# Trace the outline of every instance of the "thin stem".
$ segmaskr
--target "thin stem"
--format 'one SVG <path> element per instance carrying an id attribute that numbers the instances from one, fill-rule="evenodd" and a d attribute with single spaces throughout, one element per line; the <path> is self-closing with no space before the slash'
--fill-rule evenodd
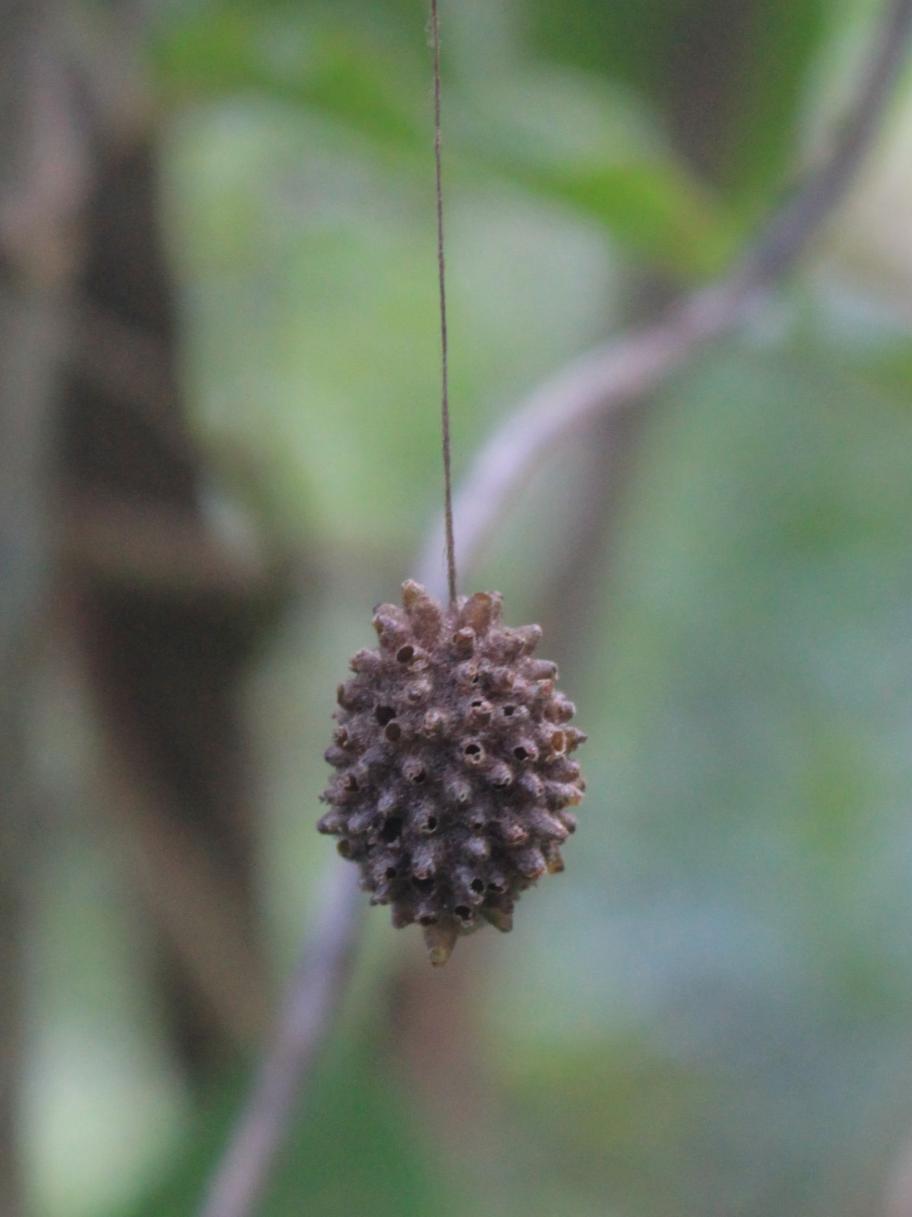
<path id="1" fill-rule="evenodd" d="M 431 22 L 434 74 L 434 140 L 436 187 L 437 247 L 441 354 L 441 410 L 442 452 L 444 472 L 444 513 L 448 592 L 450 603 L 455 605 L 457 593 L 453 508 L 448 370 L 448 342 L 442 160 L 440 33 L 438 7 L 438 0 L 431 0 Z"/>

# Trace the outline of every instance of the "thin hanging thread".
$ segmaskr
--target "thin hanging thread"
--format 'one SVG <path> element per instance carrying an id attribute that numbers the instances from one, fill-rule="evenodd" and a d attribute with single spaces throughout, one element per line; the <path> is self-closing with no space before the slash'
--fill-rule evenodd
<path id="1" fill-rule="evenodd" d="M 434 101 L 437 237 L 437 251 L 440 315 L 441 363 L 441 410 L 442 452 L 444 472 L 444 506 L 448 587 L 450 603 L 455 604 L 457 596 L 457 585 L 452 495 L 451 454 L 448 372 L 448 342 L 442 168 L 440 35 L 438 12 L 438 0 L 431 0 L 431 25 L 434 61 Z"/>

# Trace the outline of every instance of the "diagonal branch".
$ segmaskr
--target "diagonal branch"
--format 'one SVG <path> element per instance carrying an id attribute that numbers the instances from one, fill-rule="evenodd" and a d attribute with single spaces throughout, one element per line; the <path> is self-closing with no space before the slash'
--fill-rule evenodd
<path id="1" fill-rule="evenodd" d="M 475 563 L 503 506 L 556 444 L 598 417 L 628 405 L 657 387 L 705 346 L 739 327 L 799 259 L 826 220 L 844 199 L 875 138 L 890 94 L 905 61 L 912 24 L 912 0 L 889 0 L 854 101 L 838 128 L 830 155 L 769 221 L 732 271 L 718 282 L 681 299 L 656 322 L 605 343 L 574 360 L 512 410 L 477 453 L 461 485 L 454 508 L 460 563 L 465 570 Z M 439 522 L 429 535 L 421 553 L 416 579 L 439 590 L 444 526 Z"/>
<path id="2" fill-rule="evenodd" d="M 683 299 L 658 321 L 582 356 L 556 375 L 509 415 L 476 456 L 456 501 L 456 523 L 464 564 L 471 565 L 509 496 L 559 441 L 594 418 L 631 403 L 656 387 L 708 343 L 735 329 L 793 266 L 821 226 L 844 197 L 875 135 L 904 59 L 912 29 L 912 0 L 890 0 L 857 94 L 826 161 L 768 222 L 757 240 L 726 278 Z M 315 926 L 303 962 L 291 983 L 287 1002 L 238 1125 L 215 1172 L 201 1217 L 254 1217 L 276 1154 L 284 1141 L 297 1098 L 309 1078 L 311 1066 L 334 1027 L 359 932 L 361 903 L 352 867 L 339 866 L 329 872 L 321 919 Z M 445 594 L 443 529 L 439 524 L 429 535 L 418 563 L 418 578 L 439 597 Z"/>
<path id="3" fill-rule="evenodd" d="M 318 905 L 321 910 L 287 997 L 252 1090 L 210 1186 L 200 1217 L 254 1217 L 266 1185 L 271 1165 L 293 1118 L 296 1100 L 328 1034 L 336 1026 L 336 1018 L 351 970 L 360 929 L 363 901 L 354 867 L 338 865 L 329 872 Z"/>

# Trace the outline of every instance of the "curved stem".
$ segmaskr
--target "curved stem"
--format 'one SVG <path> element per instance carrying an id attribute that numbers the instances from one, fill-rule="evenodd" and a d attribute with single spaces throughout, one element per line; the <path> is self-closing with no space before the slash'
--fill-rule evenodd
<path id="1" fill-rule="evenodd" d="M 293 1117 L 295 1102 L 327 1036 L 334 1026 L 354 960 L 360 930 L 363 899 L 355 867 L 339 863 L 329 871 L 319 901 L 319 915 L 288 991 L 287 998 L 249 1096 L 213 1178 L 199 1217 L 252 1217 L 268 1183 L 269 1171 Z"/>

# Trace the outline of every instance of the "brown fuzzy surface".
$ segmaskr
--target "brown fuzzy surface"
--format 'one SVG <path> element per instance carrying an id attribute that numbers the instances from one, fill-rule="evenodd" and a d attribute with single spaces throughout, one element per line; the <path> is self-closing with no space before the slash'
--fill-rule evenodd
<path id="1" fill-rule="evenodd" d="M 580 803 L 585 786 L 578 764 L 568 756 L 587 736 L 569 724 L 575 706 L 555 688 L 556 665 L 531 657 L 542 635 L 538 625 L 510 629 L 502 624 L 499 593 L 478 593 L 444 610 L 414 581 L 403 584 L 403 607 L 381 604 L 372 619 L 379 636 L 379 649 L 359 651 L 350 662 L 355 676 L 339 687 L 334 740 L 325 757 L 336 771 L 322 799 L 331 809 L 319 820 L 319 831 L 339 836 L 338 852 L 359 865 L 373 904 L 391 904 L 393 925 L 421 924 L 433 963 L 445 963 L 457 938 L 488 922 L 504 932 L 512 927 L 513 908 L 520 894 L 545 874 L 563 870 L 560 847 L 577 823 L 569 808 Z"/>

